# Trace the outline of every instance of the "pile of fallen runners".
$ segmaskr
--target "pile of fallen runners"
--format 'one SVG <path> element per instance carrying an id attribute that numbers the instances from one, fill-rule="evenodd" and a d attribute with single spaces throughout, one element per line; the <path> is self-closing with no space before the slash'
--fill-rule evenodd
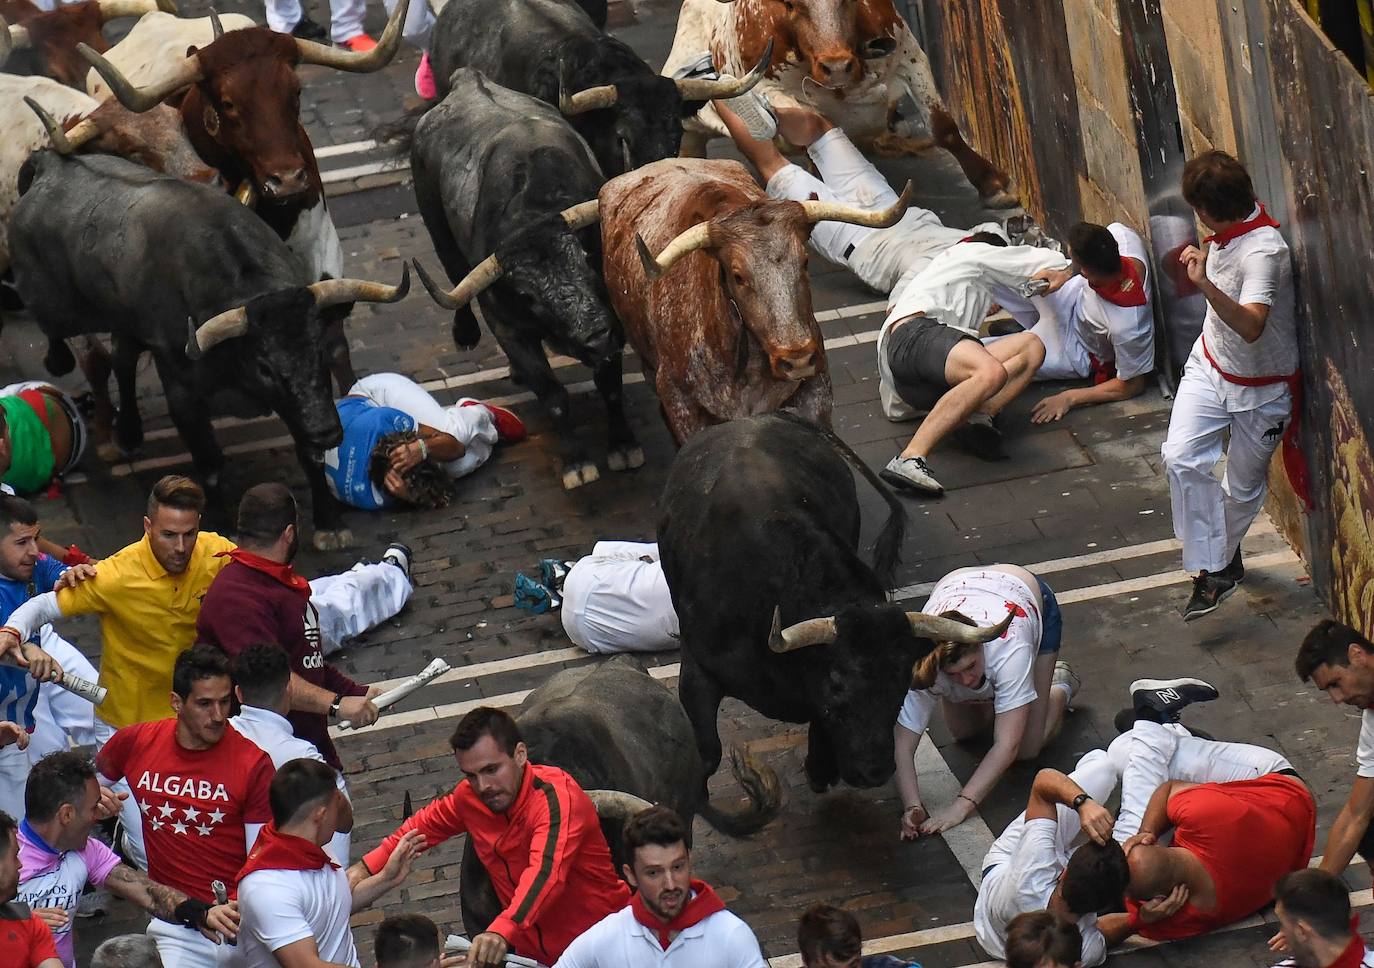
<path id="1" fill-rule="evenodd" d="M 75 968 L 75 917 L 90 890 L 129 900 L 152 916 L 145 934 L 109 939 L 85 962 L 97 968 L 310 968 L 360 965 L 349 917 L 407 881 L 420 853 L 466 833 L 461 892 L 466 939 L 416 912 L 384 919 L 371 940 L 377 966 L 763 966 L 755 935 L 691 869 L 692 819 L 734 836 L 759 830 L 778 815 L 781 780 L 743 750 L 727 757 L 747 801 L 712 802 L 706 784 L 725 758 L 715 718 L 729 696 L 775 720 L 810 724 L 805 771 L 811 789 L 896 783 L 901 839 L 938 835 L 974 816 L 1014 762 L 1034 760 L 1058 733 L 1081 682 L 1061 653 L 1063 617 L 1050 584 L 1016 563 L 959 569 L 941 578 L 921 612 L 888 601 L 909 498 L 942 496 L 933 449 L 946 438 L 983 460 L 1006 460 L 1001 413 L 1035 379 L 1073 383 L 1034 406 L 1035 423 L 1141 395 L 1155 369 L 1155 273 L 1200 290 L 1207 313 L 1178 387 L 1163 452 L 1184 568 L 1193 576 L 1182 619 L 1211 614 L 1245 577 L 1240 544 L 1265 501 L 1267 465 L 1278 446 L 1298 497 L 1308 499 L 1297 429 L 1297 323 L 1290 251 L 1239 161 L 1217 150 L 1190 159 L 1180 189 L 1208 235 L 1155 266 L 1143 239 L 1123 223 L 1074 225 L 1060 245 L 1020 217 L 955 228 L 889 185 L 863 150 L 915 142 L 888 125 L 895 91 L 909 92 L 990 210 L 1017 205 L 1009 179 L 967 144 L 939 98 L 924 52 L 888 0 L 863 0 L 874 35 L 814 3 L 686 2 L 663 76 L 606 31 L 605 0 L 393 0 L 379 40 L 362 32 L 362 3 L 338 0 L 330 37 L 291 0 L 270 0 L 265 28 L 240 15 L 179 18 L 169 0 L 88 0 L 52 9 L 0 0 L 0 112 L 0 267 L 49 342 L 44 364 L 58 376 L 79 365 L 91 386 L 93 412 L 42 379 L 0 391 L 0 968 Z M 355 681 L 328 660 L 346 642 L 401 611 L 413 593 L 411 549 L 399 542 L 343 573 L 308 580 L 292 568 L 305 527 L 291 489 L 264 482 L 241 495 L 232 540 L 199 527 L 224 462 L 210 418 L 277 414 L 291 433 L 310 492 L 314 547 L 348 547 L 342 508 L 447 507 L 460 480 L 527 433 L 514 411 L 471 398 L 445 406 L 404 373 L 355 374 L 344 330 L 355 305 L 406 299 L 410 265 L 396 285 L 349 277 L 300 110 L 302 63 L 358 73 L 385 68 L 404 40 L 423 51 L 414 86 L 424 102 L 388 132 L 409 152 L 416 197 L 448 284 L 413 266 L 462 350 L 480 342 L 480 318 L 551 420 L 565 489 L 600 479 L 545 347 L 586 364 L 607 407 L 606 469 L 625 472 L 646 460 L 623 412 L 622 355 L 630 343 L 679 448 L 662 495 L 657 543 L 600 542 L 578 561 L 544 560 L 537 577 L 516 576 L 515 601 L 534 613 L 557 611 L 571 641 L 593 654 L 682 650 L 676 692 L 631 664 L 605 663 L 556 673 L 512 715 L 481 706 L 453 725 L 457 783 L 354 860 L 352 809 L 333 735 L 367 726 L 446 665 L 392 690 Z M 1187 706 L 1221 698 L 1209 683 L 1187 677 L 1133 682 L 1110 747 L 1085 754 L 1071 773 L 1040 770 L 1025 807 L 983 858 L 973 929 L 983 949 L 1015 968 L 1097 966 L 1126 938 L 1192 938 L 1278 904 L 1273 946 L 1303 968 L 1371 966 L 1340 872 L 1374 848 L 1374 715 L 1365 711 L 1354 787 L 1314 868 L 1315 796 L 1284 756 L 1259 746 L 1216 741 L 1181 722 Z M 150 355 L 195 475 L 162 477 L 148 495 L 140 538 L 102 561 L 43 536 L 32 496 L 54 487 L 93 447 L 107 460 L 135 452 L 144 439 L 135 383 L 141 354 Z M 808 278 L 808 248 L 888 298 L 875 364 L 886 418 L 919 421 L 909 444 L 872 468 L 831 431 L 832 387 Z M 1343 704 L 1374 707 L 1374 644 L 1350 627 L 1323 621 L 1299 647 L 1295 673 Z M 991 747 L 952 801 L 924 800 L 914 756 L 938 706 L 955 738 L 991 735 Z M 807 968 L 902 966 L 893 956 L 863 956 L 858 921 L 844 908 L 822 903 L 798 914 L 797 945 Z M 854 471 L 889 507 L 870 556 L 861 547 Z M 99 668 L 60 634 L 79 615 L 99 617 Z M 725 134 L 748 164 L 693 156 Z M 140 19 L 113 47 L 100 31 L 107 19 Z"/>

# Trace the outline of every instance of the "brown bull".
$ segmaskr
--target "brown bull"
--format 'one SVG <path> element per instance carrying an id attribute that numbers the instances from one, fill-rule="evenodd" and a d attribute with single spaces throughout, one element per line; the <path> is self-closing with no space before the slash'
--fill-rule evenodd
<path id="1" fill-rule="evenodd" d="M 905 209 L 906 195 L 888 211 L 870 212 L 833 204 L 769 200 L 743 166 L 733 161 L 666 159 L 612 179 L 600 191 L 605 277 L 613 304 L 658 394 L 668 426 L 679 445 L 708 425 L 791 406 L 819 425 L 829 425 L 833 397 L 821 335 L 811 307 L 806 245 L 814 221 L 833 219 L 878 227 L 892 224 Z"/>
<path id="2" fill-rule="evenodd" d="M 61 5 L 52 11 L 44 11 L 28 0 L 0 0 L 0 15 L 10 26 L 8 43 L 11 48 L 29 51 L 29 63 L 10 65 L 11 70 L 18 66 L 27 68 L 29 72 L 49 77 L 65 85 L 81 89 L 89 66 L 77 50 L 78 44 L 84 43 L 101 53 L 110 47 L 100 30 L 105 22 L 120 17 L 136 17 L 157 9 L 175 13 L 176 7 L 168 0 L 97 0 Z M 6 43 L 0 38 L 0 49 Z"/>

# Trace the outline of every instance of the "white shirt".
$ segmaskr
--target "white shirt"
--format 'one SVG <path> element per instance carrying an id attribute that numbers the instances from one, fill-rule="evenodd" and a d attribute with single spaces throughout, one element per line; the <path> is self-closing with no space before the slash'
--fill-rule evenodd
<path id="1" fill-rule="evenodd" d="M 1358 767 L 1356 776 L 1365 777 L 1374 777 L 1374 709 L 1366 709 L 1362 715 L 1362 724 L 1359 736 L 1356 755 Z"/>
<path id="2" fill-rule="evenodd" d="M 1106 227 L 1116 240 L 1122 257 L 1135 259 L 1145 267 L 1142 279 L 1147 301 L 1143 306 L 1122 307 L 1110 302 L 1099 295 L 1079 276 L 1070 283 L 1082 286 L 1077 317 L 1079 336 L 1085 348 L 1101 362 L 1115 362 L 1116 375 L 1123 380 L 1150 373 L 1154 367 L 1154 320 L 1149 298 L 1150 293 L 1149 262 L 1144 242 L 1137 233 L 1121 223 L 1113 223 Z"/>
<path id="3" fill-rule="evenodd" d="M 590 555 L 574 564 L 565 579 L 563 587 L 562 624 L 569 638 L 580 647 L 594 653 L 614 653 L 632 651 L 659 651 L 678 647 L 679 624 L 660 562 L 657 543 L 598 541 Z"/>
<path id="4" fill-rule="evenodd" d="M 1206 276 L 1218 289 L 1242 305 L 1261 304 L 1271 307 L 1263 330 L 1257 341 L 1248 343 L 1223 322 L 1209 304 L 1201 337 L 1219 367 L 1233 375 L 1262 377 L 1289 375 L 1299 368 L 1296 332 L 1296 314 L 1290 250 L 1277 228 L 1263 227 L 1233 239 L 1224 249 L 1212 243 L 1207 254 Z M 1221 380 L 1203 356 L 1201 366 L 1210 372 L 1229 413 L 1255 409 L 1288 393 L 1283 383 L 1260 387 L 1244 387 Z M 1193 366 L 1200 348 L 1196 346 L 1187 366 Z M 1257 205 L 1250 218 L 1260 214 Z"/>
<path id="5" fill-rule="evenodd" d="M 555 968 L 767 968 L 756 938 L 746 923 L 730 911 L 719 911 L 680 932 L 665 952 L 652 932 L 636 920 L 631 907 L 627 907 L 608 915 L 573 941 L 556 963 Z"/>
<path id="6" fill-rule="evenodd" d="M 241 734 L 269 755 L 276 769 L 293 759 L 309 759 L 326 762 L 314 744 L 295 736 L 290 721 L 275 712 L 264 708 L 243 705 L 239 715 L 230 718 L 229 723 Z M 345 868 L 350 864 L 351 833 L 337 832 L 324 849 L 335 862 Z M 335 770 L 337 787 L 347 797 L 348 793 L 342 773 Z"/>
<path id="7" fill-rule="evenodd" d="M 252 872 L 238 883 L 238 895 L 242 922 L 239 943 L 242 968 L 279 968 L 272 952 L 306 938 L 314 938 L 320 958 L 326 962 L 358 968 L 359 960 L 349 925 L 352 900 L 345 869 L 333 866 L 311 871 L 264 870 Z"/>
<path id="8" fill-rule="evenodd" d="M 1032 675 L 1043 629 L 1041 612 L 1034 593 L 1020 578 L 1002 571 L 967 568 L 950 573 L 938 582 L 922 611 L 936 615 L 954 609 L 983 626 L 999 623 L 1013 605 L 1017 611 L 1010 626 L 1001 638 L 983 644 L 986 673 L 982 684 L 975 688 L 966 687 L 941 670 L 930 689 L 910 690 L 898 716 L 898 724 L 916 733 L 924 733 L 940 697 L 953 703 L 992 700 L 995 715 L 1032 703 L 1038 697 Z"/>
<path id="9" fill-rule="evenodd" d="M 1061 822 L 1045 819 L 1027 821 L 1023 812 L 994 843 L 983 861 L 983 875 L 974 909 L 973 923 L 977 940 L 988 953 L 998 959 L 1004 959 L 1007 924 L 1020 913 L 1045 910 L 1076 844 L 1064 841 L 1064 811 L 1071 809 L 1060 804 Z M 1079 926 L 1083 941 L 1082 964 L 1087 968 L 1102 964 L 1106 957 L 1106 940 L 1098 929 L 1095 913 L 1080 917 Z"/>

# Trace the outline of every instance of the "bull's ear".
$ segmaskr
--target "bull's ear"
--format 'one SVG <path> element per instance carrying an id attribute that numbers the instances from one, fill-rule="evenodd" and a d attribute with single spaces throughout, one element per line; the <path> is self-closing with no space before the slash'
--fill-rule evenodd
<path id="1" fill-rule="evenodd" d="M 685 121 L 693 117 L 705 107 L 707 102 L 703 100 L 682 100 L 680 103 L 681 118 Z"/>
<path id="2" fill-rule="evenodd" d="M 186 51 L 186 56 L 191 57 L 197 54 L 199 48 L 195 45 L 189 45 Z"/>

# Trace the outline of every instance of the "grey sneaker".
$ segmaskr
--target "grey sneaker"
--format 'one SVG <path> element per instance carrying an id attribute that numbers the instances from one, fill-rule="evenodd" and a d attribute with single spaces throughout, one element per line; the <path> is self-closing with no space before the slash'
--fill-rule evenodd
<path id="1" fill-rule="evenodd" d="M 711 53 L 707 51 L 701 54 L 697 59 L 684 65 L 674 72 L 673 79 L 718 79 L 720 75 L 715 68 Z"/>
<path id="2" fill-rule="evenodd" d="M 880 473 L 880 477 L 891 485 L 930 496 L 943 496 L 944 487 L 938 482 L 924 457 L 903 458 L 898 456 L 891 459 Z"/>
<path id="3" fill-rule="evenodd" d="M 1070 706 L 1081 688 L 1081 679 L 1066 662 L 1061 660 L 1055 663 L 1052 679 L 1052 687 L 1064 683 L 1067 687 Z"/>
<path id="4" fill-rule="evenodd" d="M 381 557 L 381 562 L 391 564 L 400 569 L 405 576 L 408 582 L 412 581 L 410 568 L 411 560 L 411 549 L 403 543 L 396 542 L 389 545 Z"/>

